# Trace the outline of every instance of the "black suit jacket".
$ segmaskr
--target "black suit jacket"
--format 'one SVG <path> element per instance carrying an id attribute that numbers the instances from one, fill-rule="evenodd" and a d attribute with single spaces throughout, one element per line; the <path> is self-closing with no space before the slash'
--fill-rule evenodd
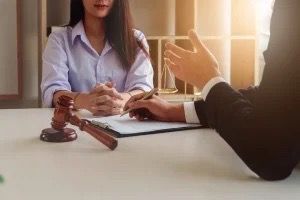
<path id="1" fill-rule="evenodd" d="M 267 50 L 264 54 L 266 62 L 265 70 L 261 83 L 259 87 L 241 91 L 236 91 L 225 83 L 220 83 L 213 87 L 209 93 L 205 102 L 201 101 L 195 102 L 195 107 L 201 123 L 217 130 L 220 135 L 234 150 L 247 165 L 252 170 L 262 178 L 268 180 L 278 180 L 283 179 L 289 176 L 299 161 L 300 155 L 300 56 L 300 0 L 276 0 L 271 23 L 271 33 L 270 42 Z"/>

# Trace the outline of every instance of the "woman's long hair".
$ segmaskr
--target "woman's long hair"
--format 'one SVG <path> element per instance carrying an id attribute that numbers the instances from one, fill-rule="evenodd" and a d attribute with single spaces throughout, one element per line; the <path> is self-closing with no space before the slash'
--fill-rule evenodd
<path id="1" fill-rule="evenodd" d="M 108 41 L 118 54 L 123 65 L 128 71 L 134 62 L 139 48 L 141 48 L 146 55 L 148 56 L 147 50 L 142 43 L 142 41 L 138 40 L 134 35 L 133 27 L 134 29 L 133 20 L 131 14 L 128 0 L 114 0 L 113 6 L 109 14 L 105 19 L 105 36 Z M 84 20 L 85 9 L 82 0 L 71 0 L 70 15 L 70 20 L 68 26 L 74 27 L 80 20 Z"/>

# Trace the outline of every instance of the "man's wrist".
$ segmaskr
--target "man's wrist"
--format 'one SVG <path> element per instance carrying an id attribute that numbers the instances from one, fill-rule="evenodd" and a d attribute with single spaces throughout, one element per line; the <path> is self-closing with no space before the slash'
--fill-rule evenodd
<path id="1" fill-rule="evenodd" d="M 212 88 L 217 84 L 222 82 L 226 82 L 221 76 L 217 76 L 217 77 L 212 78 L 208 81 L 207 82 L 203 88 L 201 95 L 204 101 L 205 101 L 207 96 Z"/>
<path id="2" fill-rule="evenodd" d="M 186 122 L 185 117 L 184 108 L 183 104 L 170 104 L 169 109 L 168 107 L 167 112 L 169 116 L 169 117 L 168 121 L 173 122 Z"/>

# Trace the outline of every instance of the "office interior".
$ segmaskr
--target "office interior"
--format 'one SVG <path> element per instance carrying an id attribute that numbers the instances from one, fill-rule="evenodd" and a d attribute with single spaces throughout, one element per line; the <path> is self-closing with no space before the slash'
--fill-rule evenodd
<path id="1" fill-rule="evenodd" d="M 136 27 L 145 34 L 148 40 L 154 71 L 154 86 L 160 88 L 177 88 L 178 92 L 163 96 L 168 100 L 181 102 L 195 100 L 201 95 L 201 91 L 188 84 L 174 78 L 171 73 L 165 71 L 163 57 L 164 45 L 168 40 L 186 48 L 191 48 L 187 35 L 188 30 L 195 29 L 209 49 L 214 53 L 218 60 L 223 77 L 237 89 L 259 84 L 264 66 L 263 52 L 268 46 L 270 19 L 272 14 L 273 0 L 185 0 L 129 0 Z M 67 24 L 69 19 L 69 0 L 16 0 L 2 3 L 4 7 L 10 8 L 3 11 L 8 13 L 5 18 L 1 18 L 1 25 L 9 27 L 1 31 L 2 48 L 0 52 L 2 54 L 0 94 L 0 108 L 4 109 L 13 108 L 37 108 L 42 107 L 40 87 L 42 71 L 42 56 L 47 40 L 50 31 Z"/>
<path id="2" fill-rule="evenodd" d="M 283 181 L 269 182 L 263 180 L 249 168 L 237 154 L 215 130 L 193 124 L 198 129 L 192 129 L 139 136 L 117 138 L 109 134 L 109 140 L 118 143 L 108 144 L 84 130 L 87 121 L 79 123 L 77 118 L 73 118 L 74 126 L 67 121 L 76 114 L 83 119 L 93 116 L 85 110 L 70 110 L 70 112 L 54 112 L 56 108 L 44 108 L 42 100 L 41 84 L 43 69 L 43 54 L 50 34 L 64 27 L 70 20 L 70 0 L 1 0 L 0 5 L 0 185 L 0 199 L 70 199 L 74 200 L 95 199 L 127 199 L 131 200 L 154 199 L 293 199 L 299 198 L 299 164 L 291 177 Z M 268 48 L 270 36 L 270 24 L 275 0 L 128 0 L 136 28 L 145 34 L 149 47 L 149 53 L 154 73 L 153 81 L 154 87 L 162 91 L 158 96 L 172 103 L 183 103 L 196 101 L 202 98 L 202 90 L 175 77 L 165 64 L 164 59 L 165 43 L 170 42 L 190 51 L 194 50 L 187 34 L 189 30 L 195 30 L 205 45 L 215 56 L 219 64 L 221 75 L 234 89 L 242 89 L 260 85 L 265 65 L 263 52 Z M 66 127 L 74 129 L 77 134 L 73 142 L 63 143 L 49 143 L 42 141 L 42 131 L 53 126 L 53 121 L 58 118 L 63 121 Z M 154 122 L 156 128 L 160 128 L 161 124 Z M 154 127 L 141 126 L 141 130 Z M 112 116 L 118 120 L 120 116 Z M 63 117 L 56 114 L 66 114 Z"/>

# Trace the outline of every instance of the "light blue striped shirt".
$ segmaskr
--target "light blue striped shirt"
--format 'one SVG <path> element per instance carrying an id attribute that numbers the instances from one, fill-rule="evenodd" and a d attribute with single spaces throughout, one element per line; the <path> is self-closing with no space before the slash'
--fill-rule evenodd
<path id="1" fill-rule="evenodd" d="M 52 107 L 53 94 L 57 91 L 63 90 L 75 92 L 88 92 L 92 90 L 97 83 L 105 83 L 109 81 L 115 83 L 117 91 L 122 92 L 127 92 L 137 89 L 141 89 L 147 91 L 153 88 L 153 69 L 149 57 L 140 49 L 138 50 L 136 59 L 129 71 L 124 68 L 117 53 L 107 41 L 101 55 L 94 50 L 86 36 L 82 20 L 74 28 L 66 27 L 52 33 L 49 37 L 48 42 L 43 55 L 43 72 L 41 85 L 43 105 L 45 107 Z M 137 39 L 141 41 L 148 51 L 150 50 L 145 37 L 141 31 L 134 30 L 134 33 Z"/>

